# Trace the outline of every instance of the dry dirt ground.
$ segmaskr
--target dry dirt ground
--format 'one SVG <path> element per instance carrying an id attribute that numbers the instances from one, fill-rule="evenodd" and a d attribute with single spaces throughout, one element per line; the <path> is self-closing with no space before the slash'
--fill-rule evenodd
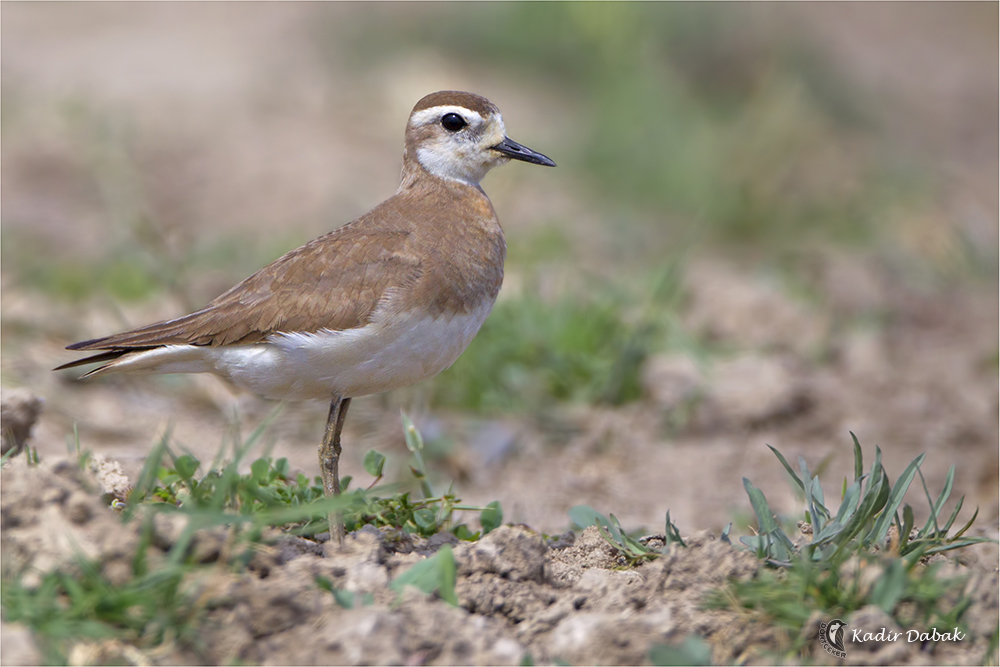
<path id="1" fill-rule="evenodd" d="M 699 595 L 730 577 L 750 577 L 759 565 L 711 536 L 735 519 L 734 534 L 750 533 L 750 510 L 740 479 L 749 477 L 781 514 L 802 510 L 765 442 L 824 469 L 829 494 L 851 470 L 849 430 L 857 434 L 869 461 L 878 445 L 891 477 L 925 451 L 923 472 L 933 493 L 956 465 L 956 495 L 967 495 L 963 521 L 979 506 L 978 533 L 996 537 L 998 516 L 998 292 L 995 278 L 921 281 L 880 255 L 827 250 L 798 258 L 798 294 L 777 277 L 724 256 L 696 256 L 685 266 L 682 326 L 732 352 L 701 366 L 680 355 L 653 356 L 643 370 L 643 401 L 620 408 L 568 406 L 546 420 L 517 416 L 481 420 L 425 409 L 420 390 L 355 401 L 345 433 L 345 473 L 363 477 L 362 455 L 374 446 L 401 468 L 407 456 L 397 416 L 400 405 L 415 414 L 425 435 L 444 434 L 459 443 L 432 464 L 469 504 L 500 500 L 509 523 L 478 544 L 457 546 L 459 608 L 409 592 L 398 604 L 387 580 L 431 550 L 426 544 L 391 544 L 370 531 L 350 537 L 343 552 L 320 553 L 300 540 L 276 536 L 245 573 L 219 569 L 198 583 L 211 598 L 202 657 L 168 646 L 148 656 L 114 644 L 80 646 L 72 659 L 78 663 L 232 661 L 272 663 L 518 663 L 528 652 L 538 661 L 627 664 L 646 661 L 650 647 L 697 633 L 709 638 L 716 662 L 766 662 L 777 632 L 735 612 L 699 609 Z M 94 160 L 115 173 L 118 158 L 81 141 L 102 113 L 129 117 L 147 207 L 162 224 L 167 255 L 220 239 L 245 238 L 251 246 L 264 231 L 294 226 L 293 245 L 326 231 L 332 214 L 345 221 L 394 189 L 399 142 L 382 128 L 397 127 L 417 97 L 442 85 L 497 90 L 515 137 L 544 150 L 519 124 L 539 136 L 561 131 L 538 107 L 561 108 L 558 95 L 492 74 L 468 72 L 425 56 L 352 80 L 346 63 L 318 63 L 297 38 L 310 6 L 276 7 L 236 16 L 206 4 L 197 22 L 179 18 L 166 6 L 81 9 L 6 4 L 3 11 L 5 127 L 3 150 L 4 232 L 28 220 L 55 264 L 75 253 L 95 255 L 124 231 L 102 218 L 107 208 L 129 210 L 136 202 L 87 176 Z M 135 534 L 98 502 L 93 483 L 62 459 L 75 425 L 83 448 L 119 462 L 133 478 L 150 446 L 172 423 L 174 443 L 209 461 L 235 425 L 251 431 L 273 407 L 207 378 L 114 379 L 86 384 L 48 369 L 69 359 L 61 347 L 74 340 L 176 315 L 227 288 L 233 275 L 182 275 L 186 289 L 157 302 L 121 306 L 95 298 L 79 304 L 53 300 L 2 270 L 4 430 L 23 419 L 44 466 L 2 470 L 3 559 L 46 567 L 65 562 L 70 535 L 116 577 Z M 802 24 L 850 73 L 914 111 L 897 129 L 902 139 L 945 166 L 941 210 L 970 221 L 969 237 L 996 247 L 996 77 L 982 90 L 977 40 L 964 41 L 953 23 L 916 12 L 911 39 L 882 28 L 902 18 L 883 14 L 859 23 L 828 7 Z M 666 509 L 693 546 L 632 570 L 621 570 L 600 538 L 586 531 L 571 545 L 548 546 L 537 533 L 559 534 L 569 526 L 566 510 L 578 503 L 616 514 L 626 527 L 661 532 Z M 512 236 L 556 212 L 586 221 L 590 215 L 568 183 L 527 180 L 510 169 L 485 183 Z M 848 646 L 852 663 L 978 663 L 986 651 L 982 638 L 997 626 L 996 597 L 984 596 L 971 618 L 983 627 L 973 642 L 921 650 L 894 642 L 875 655 Z M 272 453 L 312 476 L 325 406 L 288 405 L 269 432 Z M 980 591 L 996 593 L 997 550 L 983 546 L 964 558 Z M 313 583 L 316 574 L 375 600 L 365 608 L 345 611 Z M 2 661 L 10 665 L 36 655 L 21 628 L 4 626 Z M 908 237 L 914 246 L 947 254 L 951 238 L 930 220 Z M 349 86 L 365 113 L 343 106 L 336 87 Z M 217 556 L 224 538 L 205 544 L 207 561 Z M 867 612 L 862 622 L 876 627 L 892 622 Z M 335 122 L 344 117 L 368 119 L 362 127 Z M 921 517 L 922 495 L 907 498 Z"/>
<path id="2" fill-rule="evenodd" d="M 449 542 L 387 534 L 368 527 L 350 535 L 340 548 L 273 532 L 252 553 L 242 573 L 227 565 L 240 549 L 225 531 L 201 531 L 192 550 L 198 560 L 219 565 L 192 573 L 183 586 L 197 597 L 200 611 L 196 647 L 170 641 L 145 652 L 121 641 L 81 642 L 70 650 L 70 664 L 521 664 L 527 655 L 541 664 L 559 660 L 574 664 L 643 664 L 655 645 L 677 644 L 692 633 L 707 639 L 715 664 L 769 663 L 789 640 L 763 616 L 730 608 L 705 609 L 705 595 L 732 580 L 752 578 L 761 566 L 754 556 L 703 532 L 651 562 L 627 569 L 594 528 L 549 541 L 524 525 L 500 526 L 476 543 L 455 544 L 457 607 L 408 587 L 400 593 L 389 588 L 390 580 Z M 6 568 L 31 564 L 41 572 L 57 567 L 72 570 L 79 551 L 96 559 L 111 582 L 127 579 L 139 540 L 137 522 L 127 527 L 96 496 L 98 479 L 69 462 L 30 467 L 22 459 L 3 471 L 3 533 Z M 965 590 L 974 601 L 967 615 L 968 634 L 962 642 L 846 642 L 851 664 L 977 664 L 988 652 L 989 637 L 998 625 L 997 569 L 977 564 L 949 567 L 947 576 L 969 575 Z M 3 625 L 4 664 L 36 664 L 39 655 L 30 637 L 16 625 Z M 147 556 L 152 567 L 181 532 L 180 526 L 159 514 Z M 844 619 L 851 628 L 902 630 L 877 607 L 865 607 Z M 355 596 L 352 609 L 345 608 L 315 582 L 321 577 Z M 804 658 L 819 664 L 837 664 L 814 640 Z M 821 619 L 818 615 L 803 629 L 803 636 L 815 637 Z M 647 547 L 663 546 L 662 538 L 649 540 Z"/>

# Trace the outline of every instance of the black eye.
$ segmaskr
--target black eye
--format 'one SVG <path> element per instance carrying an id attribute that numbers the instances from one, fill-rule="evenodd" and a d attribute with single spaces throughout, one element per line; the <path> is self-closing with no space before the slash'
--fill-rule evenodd
<path id="1" fill-rule="evenodd" d="M 459 114 L 451 112 L 444 115 L 441 120 L 442 126 L 448 131 L 455 132 L 461 129 L 467 125 L 467 122 Z"/>

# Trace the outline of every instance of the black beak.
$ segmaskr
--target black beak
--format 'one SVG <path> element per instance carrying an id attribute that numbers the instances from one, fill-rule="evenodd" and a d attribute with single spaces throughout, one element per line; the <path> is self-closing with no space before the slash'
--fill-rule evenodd
<path id="1" fill-rule="evenodd" d="M 510 139 L 505 137 L 503 141 L 491 148 L 497 151 L 512 159 L 524 161 L 529 163 L 552 167 L 556 166 L 555 162 L 543 154 L 534 151 Z"/>

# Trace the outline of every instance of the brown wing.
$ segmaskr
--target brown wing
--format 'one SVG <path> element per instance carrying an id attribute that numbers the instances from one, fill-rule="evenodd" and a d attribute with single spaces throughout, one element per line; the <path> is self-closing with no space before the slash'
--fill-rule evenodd
<path id="1" fill-rule="evenodd" d="M 70 363 L 66 367 L 106 359 L 108 354 L 169 344 L 226 345 L 257 342 L 276 332 L 287 331 L 313 332 L 321 329 L 344 330 L 364 326 L 389 288 L 404 289 L 421 277 L 420 259 L 408 250 L 410 230 L 377 228 L 362 224 L 363 217 L 286 254 L 217 298 L 203 309 L 189 315 L 103 338 L 79 342 L 67 347 L 73 350 L 110 350 L 114 352 Z"/>

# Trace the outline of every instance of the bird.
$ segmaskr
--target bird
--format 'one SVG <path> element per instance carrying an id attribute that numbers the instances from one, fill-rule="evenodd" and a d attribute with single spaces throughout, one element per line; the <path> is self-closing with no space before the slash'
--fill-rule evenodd
<path id="1" fill-rule="evenodd" d="M 470 343 L 492 310 L 502 283 L 507 244 L 496 211 L 479 182 L 493 168 L 513 160 L 555 168 L 554 160 L 508 138 L 500 109 L 482 95 L 459 91 L 438 91 L 422 97 L 411 110 L 406 127 L 400 184 L 395 194 L 361 216 L 285 254 L 195 312 L 125 332 L 70 344 L 68 350 L 98 353 L 60 365 L 54 371 L 100 362 L 81 378 L 111 374 L 211 373 L 267 399 L 289 400 L 328 399 L 330 407 L 318 456 L 325 497 L 340 495 L 339 465 L 342 429 L 352 398 L 390 391 L 428 379 L 451 366 Z M 329 516 L 331 538 L 343 541 L 343 523 L 332 512 Z"/>

